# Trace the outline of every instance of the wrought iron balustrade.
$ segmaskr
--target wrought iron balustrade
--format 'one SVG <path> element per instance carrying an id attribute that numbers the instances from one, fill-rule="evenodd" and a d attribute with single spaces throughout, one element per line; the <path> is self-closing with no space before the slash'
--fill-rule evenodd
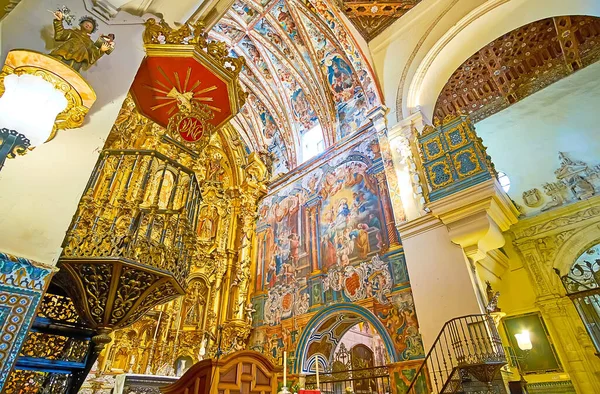
<path id="1" fill-rule="evenodd" d="M 412 380 L 407 392 L 412 394 L 423 393 L 457 393 L 462 391 L 463 382 L 469 374 L 479 381 L 484 383 L 491 387 L 491 383 L 501 367 L 506 364 L 506 357 L 497 328 L 492 317 L 488 315 L 469 315 L 453 319 L 445 323 L 420 367 Z"/>
<path id="2" fill-rule="evenodd" d="M 322 394 L 345 394 L 349 387 L 354 394 L 387 394 L 391 393 L 389 375 L 389 371 L 387 366 L 374 367 L 319 373 L 319 387 Z M 305 389 L 317 389 L 316 379 L 316 375 L 307 375 L 305 383 Z"/>

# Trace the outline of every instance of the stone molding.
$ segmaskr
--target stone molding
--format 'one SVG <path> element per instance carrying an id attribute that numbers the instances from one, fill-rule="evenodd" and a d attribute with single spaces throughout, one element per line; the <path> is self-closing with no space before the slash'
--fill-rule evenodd
<path id="1" fill-rule="evenodd" d="M 503 246 L 505 242 L 502 232 L 508 230 L 513 224 L 517 223 L 518 212 L 506 194 L 495 179 L 491 179 L 431 203 L 427 205 L 433 215 L 439 218 L 447 227 L 452 241 L 463 248 L 467 256 L 474 261 L 485 259 L 487 253 Z"/>

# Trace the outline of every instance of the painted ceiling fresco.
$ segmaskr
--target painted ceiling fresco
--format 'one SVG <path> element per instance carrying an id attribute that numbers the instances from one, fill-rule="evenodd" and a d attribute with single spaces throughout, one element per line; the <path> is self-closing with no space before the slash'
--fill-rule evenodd
<path id="1" fill-rule="evenodd" d="M 369 121 L 367 115 L 371 109 L 381 106 L 380 96 L 374 81 L 373 72 L 346 27 L 339 22 L 340 18 L 333 5 L 323 0 L 236 0 L 231 8 L 210 33 L 213 38 L 227 42 L 231 46 L 231 56 L 245 56 L 247 63 L 240 76 L 241 83 L 249 94 L 248 102 L 232 123 L 237 128 L 250 149 L 258 151 L 267 149 L 274 155 L 275 161 L 273 171 L 274 176 L 286 173 L 300 164 L 300 143 L 302 135 L 317 126 L 322 128 L 325 148 L 357 131 Z"/>

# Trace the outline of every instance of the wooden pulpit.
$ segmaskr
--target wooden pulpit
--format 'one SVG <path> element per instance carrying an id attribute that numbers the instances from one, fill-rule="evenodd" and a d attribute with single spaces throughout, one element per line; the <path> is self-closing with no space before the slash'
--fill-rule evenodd
<path id="1" fill-rule="evenodd" d="M 261 353 L 248 350 L 233 353 L 218 361 L 211 359 L 199 362 L 193 366 L 176 382 L 168 386 L 161 387 L 161 392 L 165 394 L 276 394 L 278 386 L 278 376 L 282 371 L 282 367 L 276 367 Z"/>

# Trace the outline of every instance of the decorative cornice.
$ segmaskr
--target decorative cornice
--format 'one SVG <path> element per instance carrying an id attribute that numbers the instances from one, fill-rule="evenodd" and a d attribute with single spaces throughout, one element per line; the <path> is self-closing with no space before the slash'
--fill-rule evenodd
<path id="1" fill-rule="evenodd" d="M 574 203 L 543 212 L 533 217 L 520 220 L 512 229 L 516 237 L 520 242 L 530 238 L 548 235 L 550 233 L 558 232 L 578 225 L 578 223 L 589 220 L 597 220 L 600 215 L 600 195 L 589 198 L 590 199 L 583 201 L 578 201 Z"/>
<path id="2" fill-rule="evenodd" d="M 508 196 L 502 189 L 497 180 L 492 179 L 487 181 L 480 183 L 434 202 L 427 204 L 435 216 L 439 217 L 444 223 L 451 223 L 470 216 L 475 212 L 481 212 L 485 211 L 494 221 L 499 227 L 501 231 L 507 231 L 513 224 L 517 223 L 518 211 Z"/>
<path id="3" fill-rule="evenodd" d="M 438 218 L 432 214 L 428 214 L 418 218 L 402 224 L 397 226 L 400 236 L 402 240 L 407 240 L 411 238 L 444 226 L 444 223 Z"/>

